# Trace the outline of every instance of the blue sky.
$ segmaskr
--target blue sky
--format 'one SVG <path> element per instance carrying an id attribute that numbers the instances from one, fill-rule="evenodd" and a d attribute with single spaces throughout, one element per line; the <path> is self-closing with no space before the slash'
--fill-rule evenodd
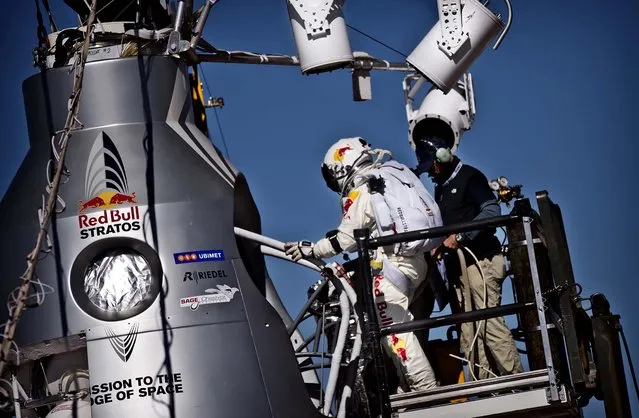
<path id="1" fill-rule="evenodd" d="M 614 311 L 620 314 L 635 358 L 639 362 L 639 329 L 634 325 L 635 297 L 639 289 L 632 260 L 636 256 L 638 227 L 635 219 L 637 183 L 634 166 L 639 147 L 633 138 L 636 98 L 639 91 L 636 21 L 639 5 L 627 0 L 616 2 L 614 12 L 596 0 L 561 2 L 514 1 L 514 25 L 498 51 L 487 50 L 473 66 L 478 115 L 473 129 L 461 140 L 460 157 L 483 170 L 490 179 L 505 174 L 513 183 L 524 184 L 524 194 L 534 199 L 535 191 L 548 189 L 552 199 L 562 205 L 576 278 L 583 285 L 585 296 L 600 290 L 610 299 Z M 297 68 L 217 64 L 205 64 L 205 73 L 214 96 L 224 97 L 226 105 L 219 113 L 231 160 L 246 175 L 261 212 L 265 234 L 281 240 L 318 239 L 338 224 L 340 216 L 338 197 L 324 186 L 319 167 L 325 151 L 334 140 L 346 136 L 363 136 L 377 147 L 389 148 L 398 160 L 414 165 L 415 159 L 408 144 L 400 73 L 380 72 L 373 73 L 373 101 L 362 103 L 352 102 L 350 72 L 344 71 L 304 77 Z M 0 42 L 6 63 L 0 82 L 3 93 L 1 118 L 4 134 L 0 146 L 0 195 L 4 194 L 29 146 L 20 83 L 33 72 L 31 52 L 36 43 L 34 3 L 16 1 Z M 296 54 L 284 0 L 222 1 L 214 8 L 203 37 L 221 49 Z M 436 1 L 405 0 L 400 2 L 349 1 L 344 9 L 348 23 L 409 54 L 436 21 Z M 295 311 L 304 303 L 307 288 L 318 278 L 313 273 L 281 261 L 269 261 L 269 269 L 288 308 Z M 351 31 L 352 49 L 398 61 L 403 57 Z M 59 27 L 76 23 L 62 2 L 52 2 Z M 595 400 L 586 410 L 586 417 L 603 417 L 603 405 Z M 218 128 L 211 110 L 208 123 L 215 143 L 222 146 Z M 492 9 L 504 12 L 503 3 L 493 0 Z M 635 414 L 639 407 L 634 399 Z"/>

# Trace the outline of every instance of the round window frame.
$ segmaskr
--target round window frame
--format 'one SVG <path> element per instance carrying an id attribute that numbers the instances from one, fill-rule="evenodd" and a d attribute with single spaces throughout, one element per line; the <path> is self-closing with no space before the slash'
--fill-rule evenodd
<path id="1" fill-rule="evenodd" d="M 146 243 L 129 237 L 115 237 L 98 241 L 89 245 L 80 252 L 76 258 L 71 269 L 70 278 L 70 288 L 72 296 L 80 309 L 93 318 L 109 322 L 125 320 L 138 315 L 147 310 L 155 301 L 160 293 L 163 275 L 160 259 L 156 251 Z M 95 305 L 89 298 L 84 289 L 85 274 L 87 269 L 96 258 L 111 250 L 133 250 L 143 257 L 147 263 L 151 274 L 151 283 L 149 291 L 143 299 L 133 308 L 117 312 L 104 310 Z"/>

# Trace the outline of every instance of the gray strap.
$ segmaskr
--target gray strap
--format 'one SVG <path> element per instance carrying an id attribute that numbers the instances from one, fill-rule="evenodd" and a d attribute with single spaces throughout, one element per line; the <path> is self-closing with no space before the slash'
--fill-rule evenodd
<path id="1" fill-rule="evenodd" d="M 390 261 L 386 255 L 384 255 L 384 259 L 382 271 L 384 278 L 394 285 L 399 291 L 408 296 L 412 290 L 412 286 L 410 280 Z"/>

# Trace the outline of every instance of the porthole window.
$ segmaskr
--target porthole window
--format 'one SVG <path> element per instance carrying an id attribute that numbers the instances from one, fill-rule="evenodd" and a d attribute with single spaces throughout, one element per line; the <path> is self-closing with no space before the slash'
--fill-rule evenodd
<path id="1" fill-rule="evenodd" d="M 87 268 L 84 278 L 84 290 L 90 302 L 97 307 L 107 312 L 124 312 L 134 308 L 148 297 L 151 290 L 152 278 L 150 266 L 142 255 L 132 250 L 111 250 L 95 258 Z"/>
<path id="2" fill-rule="evenodd" d="M 70 286 L 73 297 L 79 308 L 93 318 L 105 321 L 117 321 L 129 319 L 140 314 L 149 308 L 157 299 L 160 292 L 163 274 L 162 267 L 157 252 L 146 243 L 130 238 L 118 237 L 105 239 L 92 243 L 80 252 L 73 263 L 70 276 Z"/>

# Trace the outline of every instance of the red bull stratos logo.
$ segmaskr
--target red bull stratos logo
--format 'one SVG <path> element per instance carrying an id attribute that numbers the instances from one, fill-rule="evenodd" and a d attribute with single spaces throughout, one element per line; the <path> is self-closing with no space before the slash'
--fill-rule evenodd
<path id="1" fill-rule="evenodd" d="M 130 192 L 127 175 L 121 156 L 113 142 L 106 133 L 101 132 L 95 140 L 89 155 L 85 179 L 85 192 L 86 200 L 79 200 L 78 219 L 81 239 L 102 236 L 122 232 L 136 231 L 140 229 L 140 214 L 135 192 Z"/>

